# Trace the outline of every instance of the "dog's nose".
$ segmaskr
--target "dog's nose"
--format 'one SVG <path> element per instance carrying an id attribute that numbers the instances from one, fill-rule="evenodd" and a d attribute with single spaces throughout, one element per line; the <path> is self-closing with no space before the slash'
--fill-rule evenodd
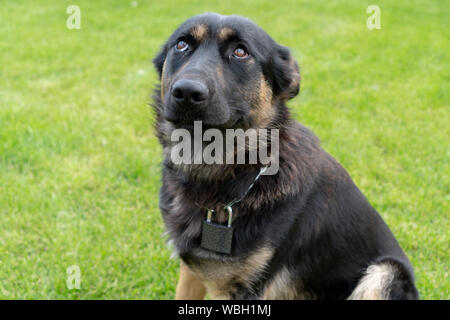
<path id="1" fill-rule="evenodd" d="M 198 81 L 184 79 L 180 79 L 175 82 L 172 88 L 172 95 L 177 103 L 198 106 L 204 105 L 209 95 L 209 91 L 206 85 Z"/>

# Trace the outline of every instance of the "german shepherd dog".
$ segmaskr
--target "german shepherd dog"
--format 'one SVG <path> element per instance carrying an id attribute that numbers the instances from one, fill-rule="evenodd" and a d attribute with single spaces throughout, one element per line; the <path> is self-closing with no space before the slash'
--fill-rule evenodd
<path id="1" fill-rule="evenodd" d="M 299 67 L 288 49 L 278 44 L 264 31 L 246 18 L 208 13 L 189 18 L 170 37 L 153 61 L 160 76 L 160 84 L 153 94 L 157 133 L 164 150 L 160 207 L 169 238 L 176 255 L 180 257 L 180 278 L 177 286 L 176 299 L 203 299 L 207 293 L 214 299 L 417 299 L 412 266 L 390 230 L 338 162 L 320 147 L 318 139 L 312 132 L 290 117 L 286 102 L 298 94 L 300 83 Z M 277 174 L 259 176 L 262 166 L 260 160 L 255 164 L 203 163 L 185 164 L 173 163 L 170 155 L 174 145 L 171 135 L 177 128 L 193 132 L 193 121 L 202 121 L 203 129 L 279 129 L 279 148 L 277 162 Z M 220 244 L 207 243 L 205 224 L 214 209 L 214 231 L 222 223 L 226 229 L 224 236 L 231 245 L 229 250 L 221 250 L 222 240 L 208 234 Z M 236 198 L 243 198 L 232 207 L 232 217 L 223 205 Z"/>

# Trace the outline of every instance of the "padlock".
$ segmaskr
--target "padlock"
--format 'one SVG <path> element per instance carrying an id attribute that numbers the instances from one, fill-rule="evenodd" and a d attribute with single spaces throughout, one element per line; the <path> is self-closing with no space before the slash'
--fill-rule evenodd
<path id="1" fill-rule="evenodd" d="M 231 206 L 226 207 L 229 215 L 228 218 L 228 225 L 226 226 L 217 223 L 211 222 L 212 214 L 212 210 L 208 209 L 208 212 L 206 221 L 203 221 L 202 229 L 202 233 L 201 246 L 206 249 L 217 252 L 222 253 L 230 254 L 232 247 L 233 232 L 232 221 L 232 211 Z"/>

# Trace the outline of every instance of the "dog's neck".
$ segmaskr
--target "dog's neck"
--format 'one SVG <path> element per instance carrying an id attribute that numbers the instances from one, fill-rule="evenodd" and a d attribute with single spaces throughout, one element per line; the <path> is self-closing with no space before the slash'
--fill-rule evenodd
<path id="1" fill-rule="evenodd" d="M 164 166 L 167 174 L 175 185 L 179 186 L 178 192 L 186 193 L 188 198 L 205 206 L 213 206 L 218 203 L 224 203 L 243 192 L 250 185 L 260 169 L 262 165 L 205 165 L 193 165 L 185 166 L 175 165 L 170 161 L 170 157 L 165 157 Z M 300 190 L 302 181 L 306 179 L 310 180 L 314 172 L 304 172 L 298 163 L 299 160 L 305 162 L 314 161 L 308 157 L 314 152 L 309 149 L 317 147 L 316 142 L 307 136 L 308 132 L 301 130 L 308 130 L 293 121 L 280 130 L 279 171 L 274 175 L 265 175 L 261 177 L 266 186 L 270 186 L 270 190 L 261 190 L 258 183 L 241 206 L 255 209 L 262 204 L 261 201 L 269 199 L 274 201 L 295 193 Z M 299 139 L 305 139 L 305 154 L 298 154 L 298 144 Z M 261 191 L 266 192 L 272 196 L 261 197 L 257 194 Z"/>
<path id="2" fill-rule="evenodd" d="M 267 175 L 273 175 L 277 173 L 279 166 L 279 158 L 280 146 L 284 144 L 283 140 L 290 135 L 284 132 L 286 128 L 282 128 L 282 133 L 277 132 L 277 137 L 275 153 L 272 147 L 275 143 L 269 140 L 265 142 L 265 151 L 267 152 L 264 158 L 260 158 L 259 150 L 254 148 L 250 152 L 247 145 L 243 147 L 235 143 L 231 157 L 224 153 L 222 161 L 209 164 L 204 162 L 196 163 L 194 162 L 195 155 L 193 151 L 189 156 L 189 163 L 173 162 L 172 153 L 174 150 L 174 144 L 170 142 L 163 144 L 164 152 L 164 160 L 166 167 L 182 177 L 183 180 L 199 183 L 224 182 L 237 176 L 242 173 L 248 173 L 251 175 L 264 167 L 269 168 Z M 249 159 L 252 152 L 257 160 L 251 163 L 241 162 L 236 160 L 239 153 L 243 154 L 246 161 Z M 188 144 L 193 145 L 195 142 L 191 140 Z M 254 144 L 260 146 L 260 141 Z M 201 144 L 202 148 L 208 144 Z M 279 140 L 278 135 L 282 135 Z M 231 162 L 226 160 L 231 158 Z"/>

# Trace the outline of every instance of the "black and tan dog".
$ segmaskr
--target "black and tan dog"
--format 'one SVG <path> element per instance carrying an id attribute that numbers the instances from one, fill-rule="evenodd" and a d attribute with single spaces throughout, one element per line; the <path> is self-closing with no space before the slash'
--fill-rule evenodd
<path id="1" fill-rule="evenodd" d="M 327 153 L 320 147 L 318 140 L 308 129 L 290 118 L 285 101 L 298 95 L 300 79 L 298 66 L 287 48 L 279 45 L 250 20 L 237 16 L 225 16 L 209 13 L 190 18 L 175 31 L 153 61 L 162 81 L 154 96 L 158 136 L 164 148 L 163 183 L 160 193 L 160 207 L 170 240 L 181 260 L 181 273 L 176 295 L 177 299 L 203 299 L 207 291 L 213 298 L 224 299 L 414 299 L 419 296 L 414 284 L 412 267 L 390 230 L 353 182 L 345 170 Z M 203 164 L 181 165 L 173 163 L 169 155 L 172 147 L 171 134 L 177 128 L 191 129 L 194 120 L 202 120 L 204 128 L 258 128 L 275 128 L 279 130 L 278 174 L 263 175 L 241 201 L 233 206 L 233 228 L 231 253 L 223 253 L 205 249 L 201 241 L 206 212 L 205 207 L 216 208 L 216 222 L 227 221 L 227 212 L 219 210 L 221 205 L 245 194 L 259 172 L 261 165 Z"/>

